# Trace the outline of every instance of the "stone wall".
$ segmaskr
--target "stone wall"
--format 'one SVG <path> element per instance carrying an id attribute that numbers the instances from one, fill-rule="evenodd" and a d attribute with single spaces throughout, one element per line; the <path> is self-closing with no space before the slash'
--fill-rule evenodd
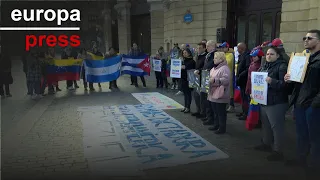
<path id="1" fill-rule="evenodd" d="M 172 47 L 174 42 L 180 44 L 187 43 L 194 47 L 204 38 L 208 39 L 216 40 L 216 28 L 226 27 L 227 4 L 227 0 L 199 0 L 195 1 L 180 1 L 171 3 L 167 5 L 167 9 L 165 9 L 164 20 L 164 37 L 165 45 Z M 193 16 L 193 20 L 190 24 L 184 23 L 183 18 L 186 13 L 188 9 Z"/>
<path id="2" fill-rule="evenodd" d="M 296 52 L 300 52 L 304 51 L 302 39 L 306 34 L 307 31 L 311 29 L 320 29 L 320 0 L 283 0 L 282 9 L 281 24 L 280 33 L 280 37 L 283 41 L 287 53 Z"/>
<path id="3" fill-rule="evenodd" d="M 160 46 L 163 46 L 164 48 L 164 14 L 163 5 L 162 1 L 157 1 L 155 2 L 151 2 L 150 5 L 150 10 L 151 28 L 151 54 L 154 56 Z"/>
<path id="4" fill-rule="evenodd" d="M 120 16 L 120 19 L 118 19 L 118 29 L 119 49 L 119 53 L 123 54 L 127 54 L 129 51 L 131 47 L 131 20 L 130 22 L 131 17 L 130 13 L 131 3 L 126 0 L 119 0 L 117 1 L 118 3 L 113 7 L 117 10 L 119 18 Z"/>
<path id="5" fill-rule="evenodd" d="M 216 40 L 216 31 L 219 27 L 220 28 L 226 27 L 227 13 L 227 0 L 205 0 L 204 5 L 204 37 L 207 39 Z"/>

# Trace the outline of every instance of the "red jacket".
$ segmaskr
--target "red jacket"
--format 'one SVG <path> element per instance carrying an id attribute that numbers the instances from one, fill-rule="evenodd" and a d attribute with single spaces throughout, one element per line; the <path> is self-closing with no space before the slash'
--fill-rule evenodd
<path id="1" fill-rule="evenodd" d="M 251 57 L 251 63 L 248 70 L 248 77 L 246 87 L 246 94 L 249 95 L 251 94 L 252 87 L 251 82 L 251 72 L 255 72 L 258 71 L 259 67 L 260 69 L 261 64 L 261 60 L 254 62 Z"/>

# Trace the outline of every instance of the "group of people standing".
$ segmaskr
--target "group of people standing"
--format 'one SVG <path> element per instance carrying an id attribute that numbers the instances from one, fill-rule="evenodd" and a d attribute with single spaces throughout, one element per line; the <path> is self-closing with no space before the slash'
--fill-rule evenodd
<path id="1" fill-rule="evenodd" d="M 46 52 L 40 51 L 32 51 L 22 58 L 23 64 L 23 69 L 26 75 L 27 86 L 27 90 L 28 90 L 27 94 L 31 96 L 32 99 L 37 99 L 42 98 L 45 94 L 45 89 L 48 88 L 48 94 L 54 94 L 62 90 L 59 87 L 59 82 L 48 82 L 46 77 L 47 73 L 47 66 L 53 63 L 53 59 L 56 58 L 56 54 L 54 48 L 47 47 Z M 117 56 L 116 52 L 114 48 L 109 48 L 109 52 L 104 55 L 98 50 L 96 46 L 94 46 L 90 52 L 83 48 L 78 51 L 76 48 L 67 47 L 62 51 L 61 55 L 61 59 L 77 59 L 92 58 L 91 55 L 102 57 L 108 57 Z M 95 91 L 93 84 L 86 81 L 85 74 L 85 70 L 83 67 L 81 72 L 85 91 L 88 91 L 88 83 L 89 85 L 89 91 Z M 73 80 L 67 80 L 66 83 L 67 87 L 66 88 L 71 91 L 79 88 L 77 81 Z M 116 81 L 111 81 L 109 87 L 110 89 L 117 88 Z M 100 89 L 102 84 L 98 83 Z"/>
<path id="2" fill-rule="evenodd" d="M 244 42 L 240 42 L 237 46 L 239 57 L 236 63 L 234 53 L 227 42 L 218 44 L 211 40 L 202 40 L 197 46 L 196 51 L 187 45 L 182 45 L 180 49 L 177 43 L 167 57 L 162 46 L 159 49 L 155 58 L 162 60 L 161 72 L 156 72 L 157 88 L 168 88 L 169 84 L 166 76 L 167 66 L 173 58 L 182 60 L 181 73 L 181 79 L 172 78 L 172 89 L 176 89 L 184 95 L 184 107 L 180 112 L 189 113 L 193 95 L 197 110 L 191 115 L 202 120 L 204 125 L 211 125 L 209 129 L 217 134 L 225 134 L 227 129 L 227 112 L 234 112 L 234 86 L 240 87 L 242 103 L 242 112 L 238 114 L 239 120 L 245 120 L 248 114 L 248 109 L 252 94 L 251 72 L 268 72 L 268 77 L 264 80 L 268 83 L 267 105 L 260 105 L 260 120 L 262 127 L 262 143 L 254 148 L 258 150 L 272 153 L 266 158 L 270 161 L 280 161 L 284 160 L 283 150 L 284 138 L 285 115 L 289 108 L 293 105 L 296 123 L 297 143 L 297 160 L 287 161 L 288 165 L 309 166 L 316 168 L 320 168 L 320 86 L 319 82 L 320 76 L 320 30 L 309 30 L 303 40 L 304 46 L 310 55 L 304 81 L 300 83 L 290 81 L 290 74 L 287 73 L 288 69 L 289 57 L 285 52 L 282 41 L 278 38 L 249 50 Z M 61 91 L 57 82 L 48 84 L 46 80 L 46 66 L 51 63 L 55 55 L 54 49 L 50 48 L 45 52 L 36 53 L 32 52 L 23 59 L 24 71 L 26 75 L 28 93 L 33 99 L 42 98 L 47 84 L 48 92 L 52 94 L 56 91 Z M 87 59 L 92 54 L 98 56 L 110 57 L 118 55 L 112 46 L 104 56 L 95 46 L 89 54 L 84 48 L 78 52 L 66 47 L 61 56 L 62 59 L 77 58 Z M 190 88 L 187 70 L 194 70 L 194 74 L 201 79 L 201 71 L 209 71 L 209 92 L 200 92 Z M 10 63 L 0 68 L 0 94 L 2 98 L 11 97 L 9 86 L 13 82 Z M 139 56 L 143 54 L 135 42 L 128 55 Z M 72 90 L 79 87 L 76 81 L 67 81 L 67 89 Z M 138 86 L 137 77 L 131 75 L 131 85 Z M 109 89 L 118 88 L 116 81 L 111 81 Z M 83 78 L 85 91 L 88 86 L 84 75 Z M 89 83 L 89 90 L 94 91 L 93 83 Z M 146 87 L 145 78 L 141 76 L 142 84 Z M 310 153 L 312 157 L 308 165 L 307 157 Z M 0 51 L 1 59 L 5 58 Z"/>
<path id="3" fill-rule="evenodd" d="M 249 103 L 252 98 L 251 72 L 267 72 L 268 76 L 265 80 L 268 85 L 267 105 L 260 105 L 260 122 L 257 126 L 262 126 L 262 143 L 254 148 L 255 150 L 262 151 L 266 151 L 272 153 L 266 158 L 270 161 L 284 161 L 283 149 L 285 130 L 285 116 L 290 107 L 294 106 L 294 115 L 296 123 L 297 141 L 297 159 L 292 161 L 286 161 L 288 165 L 309 166 L 313 168 L 320 168 L 320 86 L 318 82 L 320 75 L 320 30 L 310 30 L 303 39 L 306 54 L 310 53 L 309 61 L 303 83 L 290 82 L 290 76 L 287 72 L 290 58 L 286 53 L 281 40 L 278 38 L 270 42 L 265 42 L 261 45 L 249 50 L 243 41 L 237 45 L 239 56 L 235 64 L 234 54 L 226 42 L 218 44 L 211 40 L 208 41 L 204 40 L 198 44 L 195 52 L 192 52 L 191 48 L 179 48 L 176 43 L 171 52 L 171 58 L 182 58 L 181 79 L 172 79 L 174 90 L 178 80 L 179 90 L 183 92 L 185 107 L 180 111 L 186 113 L 190 113 L 190 108 L 192 97 L 192 93 L 195 100 L 196 110 L 192 115 L 202 120 L 204 125 L 212 125 L 209 129 L 217 134 L 224 134 L 226 131 L 227 112 L 232 112 L 234 109 L 233 93 L 235 86 L 240 87 L 242 102 L 242 112 L 237 115 L 240 120 L 246 120 L 248 113 Z M 209 86 L 209 93 L 197 91 L 189 87 L 187 71 L 194 70 L 195 75 L 201 78 L 201 71 L 210 71 Z M 164 77 L 162 72 L 156 72 L 157 82 L 157 87 L 162 87 L 161 77 Z M 162 46 L 158 52 L 157 58 L 162 59 L 163 49 Z M 308 153 L 312 156 L 309 165 L 307 162 Z"/>

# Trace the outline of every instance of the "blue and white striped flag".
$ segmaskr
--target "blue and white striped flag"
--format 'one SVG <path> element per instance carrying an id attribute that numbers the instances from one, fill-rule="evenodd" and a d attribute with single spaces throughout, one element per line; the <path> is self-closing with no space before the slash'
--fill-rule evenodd
<path id="1" fill-rule="evenodd" d="M 86 60 L 84 61 L 85 73 L 86 81 L 89 82 L 95 83 L 108 82 L 118 79 L 120 75 L 121 61 L 121 56 L 117 56 L 109 58 L 102 60 Z"/>

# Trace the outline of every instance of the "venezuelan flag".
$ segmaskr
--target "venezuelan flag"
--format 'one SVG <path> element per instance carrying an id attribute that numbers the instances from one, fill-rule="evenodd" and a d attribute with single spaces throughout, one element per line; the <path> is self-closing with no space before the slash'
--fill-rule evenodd
<path id="1" fill-rule="evenodd" d="M 92 59 L 90 60 L 104 60 L 104 57 L 102 56 L 98 56 L 90 52 L 87 52 L 87 54 L 91 56 Z"/>
<path id="2" fill-rule="evenodd" d="M 237 86 L 234 88 L 234 102 L 240 104 L 242 104 L 242 100 L 240 88 Z"/>
<path id="3" fill-rule="evenodd" d="M 51 83 L 59 81 L 68 80 L 79 80 L 80 78 L 80 74 L 83 62 L 83 60 L 81 59 L 54 59 L 52 65 L 47 66 L 47 79 L 48 83 Z"/>
<path id="4" fill-rule="evenodd" d="M 246 129 L 250 131 L 254 129 L 255 127 L 259 122 L 259 114 L 260 108 L 257 102 L 256 102 L 252 99 L 251 99 L 248 113 L 246 121 Z"/>

